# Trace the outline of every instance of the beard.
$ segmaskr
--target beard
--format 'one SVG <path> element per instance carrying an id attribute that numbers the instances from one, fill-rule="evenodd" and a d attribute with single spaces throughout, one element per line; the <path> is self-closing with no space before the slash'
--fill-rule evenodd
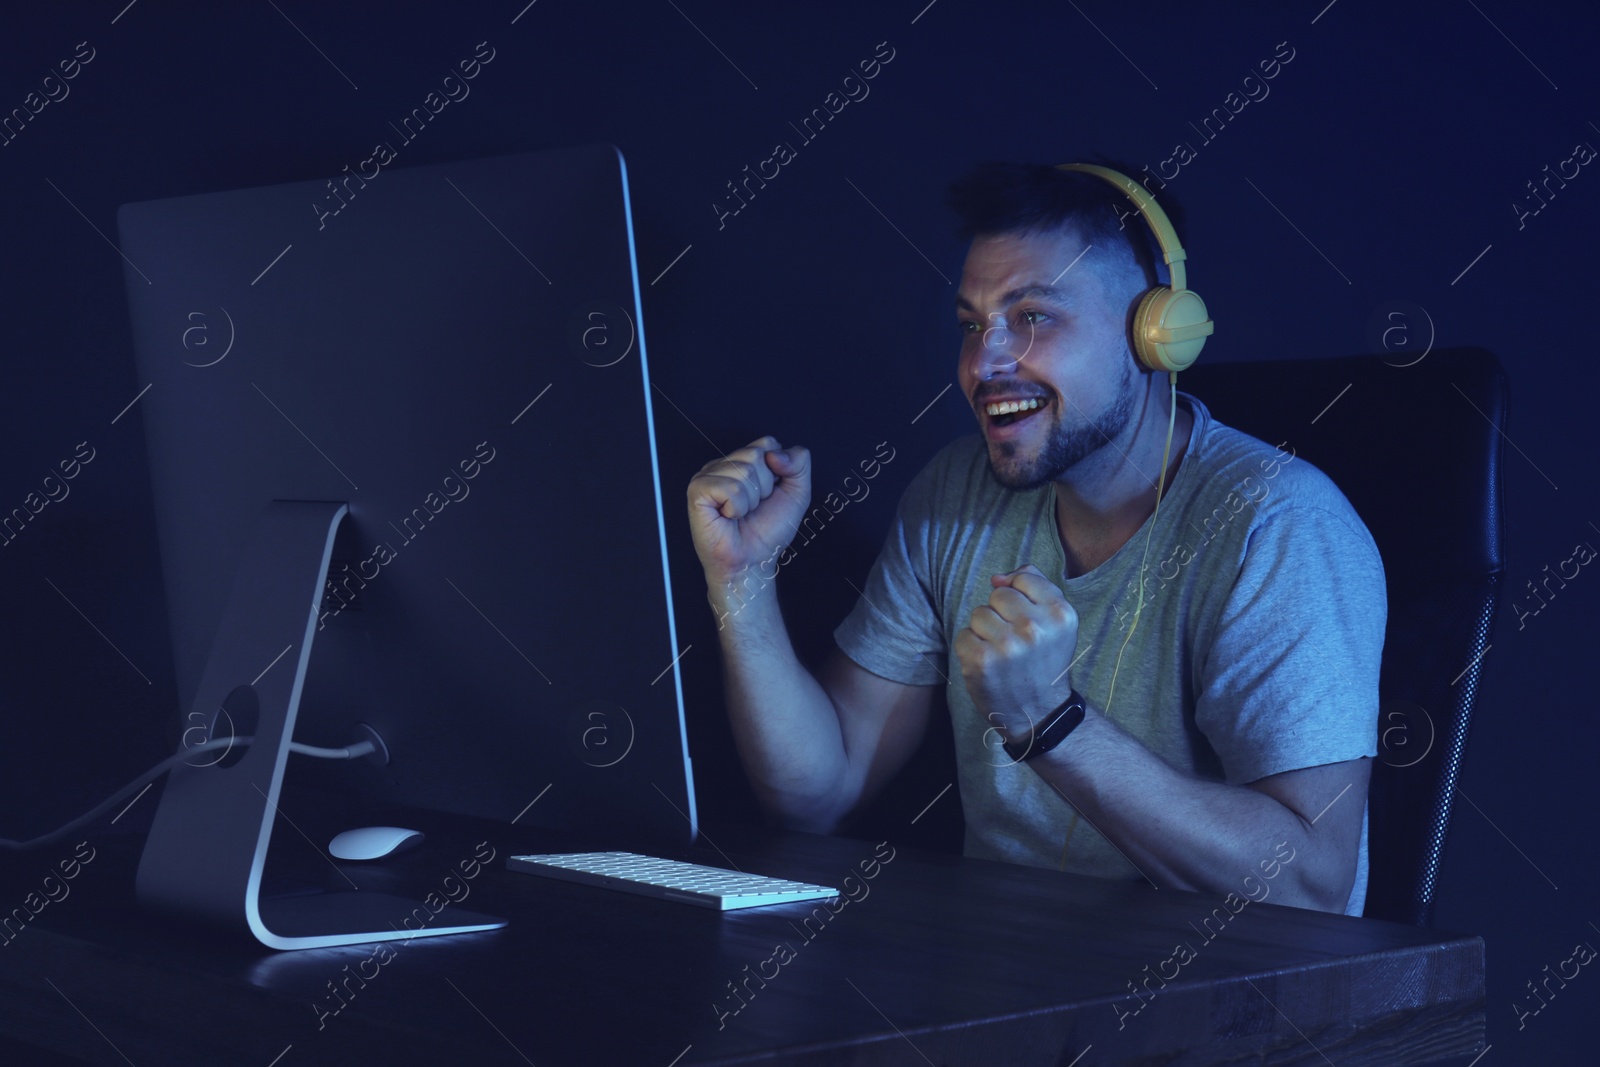
<path id="1" fill-rule="evenodd" d="M 988 455 L 990 473 L 1001 486 L 1018 491 L 1029 491 L 1056 480 L 1085 459 L 1111 444 L 1131 423 L 1137 405 L 1131 363 L 1123 363 L 1123 376 L 1117 394 L 1086 424 L 1065 426 L 1060 410 L 1056 409 L 1044 443 L 1036 454 L 1030 455 L 1022 451 L 1026 446 L 1013 441 L 990 444 Z"/>

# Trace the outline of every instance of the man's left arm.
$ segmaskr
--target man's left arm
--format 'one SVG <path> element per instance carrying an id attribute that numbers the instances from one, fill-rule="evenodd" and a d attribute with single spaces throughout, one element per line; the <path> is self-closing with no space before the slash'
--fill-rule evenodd
<path id="1" fill-rule="evenodd" d="M 1274 902 L 1342 914 L 1355 880 L 1371 760 L 1364 758 L 1282 772 L 1241 786 L 1212 781 L 1179 772 L 1092 707 L 1066 742 L 1016 768 L 1040 774 L 1147 877 L 1161 887 L 1236 893 L 1251 875 L 1260 883 L 1265 871 L 1278 873 L 1269 890 Z"/>
<path id="2" fill-rule="evenodd" d="M 1283 515 L 1254 531 L 1242 569 L 1217 622 L 1197 700 L 1196 723 L 1217 752 L 1228 780 L 1220 783 L 1177 770 L 1092 706 L 1064 743 L 1017 766 L 1016 773 L 1037 773 L 1140 870 L 1160 887 L 1236 892 L 1244 878 L 1271 868 L 1277 902 L 1337 912 L 1345 911 L 1358 872 L 1359 846 L 1377 724 L 1377 683 L 1386 608 L 1381 564 L 1368 538 L 1319 508 L 1315 514 Z M 1062 701 L 1071 683 L 1059 666 L 1072 661 L 1077 642 L 1077 614 L 1056 586 L 1031 565 L 993 578 L 990 602 L 977 610 L 952 647 L 978 709 L 1011 740 L 1026 739 L 1036 721 Z"/>

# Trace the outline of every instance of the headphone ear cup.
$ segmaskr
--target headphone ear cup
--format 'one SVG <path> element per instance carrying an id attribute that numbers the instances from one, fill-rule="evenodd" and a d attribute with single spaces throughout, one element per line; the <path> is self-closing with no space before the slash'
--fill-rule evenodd
<path id="1" fill-rule="evenodd" d="M 1151 307 L 1154 301 L 1164 293 L 1171 292 L 1166 286 L 1158 286 L 1145 291 L 1137 302 L 1132 320 L 1131 337 L 1133 351 L 1139 362 L 1145 369 L 1158 372 L 1164 370 L 1160 363 L 1160 354 L 1154 342 L 1148 338 L 1148 329 L 1151 322 Z"/>
<path id="2" fill-rule="evenodd" d="M 1147 291 L 1141 298 L 1134 312 L 1132 338 L 1135 354 L 1147 369 L 1158 372 L 1176 372 L 1185 370 L 1196 361 L 1205 340 L 1214 330 L 1203 301 L 1194 291 L 1186 289 L 1175 291 L 1165 286 L 1157 286 Z"/>

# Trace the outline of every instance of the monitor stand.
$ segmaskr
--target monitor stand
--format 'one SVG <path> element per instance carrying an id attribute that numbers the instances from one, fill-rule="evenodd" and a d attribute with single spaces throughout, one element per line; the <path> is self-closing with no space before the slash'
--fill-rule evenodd
<path id="1" fill-rule="evenodd" d="M 261 881 L 335 534 L 349 507 L 343 502 L 272 501 L 262 515 L 247 546 L 196 695 L 190 723 L 205 723 L 207 737 L 253 736 L 253 743 L 222 752 L 208 751 L 170 771 L 140 863 L 136 883 L 140 901 L 157 909 L 234 928 L 245 927 L 263 944 L 274 949 L 315 948 L 496 929 L 506 925 L 506 920 L 450 907 L 436 914 L 421 902 L 379 893 L 357 891 L 262 897 Z"/>

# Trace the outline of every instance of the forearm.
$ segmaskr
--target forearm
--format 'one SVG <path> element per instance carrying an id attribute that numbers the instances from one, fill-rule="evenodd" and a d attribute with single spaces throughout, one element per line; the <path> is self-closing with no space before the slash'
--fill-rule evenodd
<path id="1" fill-rule="evenodd" d="M 1091 706 L 1083 723 L 1058 747 L 1024 765 L 1042 776 L 1157 886 L 1216 892 L 1239 892 L 1245 876 L 1261 877 L 1262 862 L 1284 857 L 1276 851 L 1282 843 L 1295 850 L 1272 885 L 1274 902 L 1342 913 L 1355 874 L 1347 856 L 1318 832 L 1314 822 L 1258 789 L 1205 780 L 1177 771 Z M 1361 803 L 1341 793 L 1339 801 Z"/>
<path id="2" fill-rule="evenodd" d="M 796 658 L 779 609 L 776 587 L 769 582 L 762 588 L 737 594 L 727 583 L 710 585 L 707 598 L 718 619 L 724 670 L 725 700 L 737 749 L 760 803 L 775 819 L 792 828 L 828 832 L 854 803 L 845 785 L 849 768 L 839 719 L 834 705 L 813 674 Z"/>

